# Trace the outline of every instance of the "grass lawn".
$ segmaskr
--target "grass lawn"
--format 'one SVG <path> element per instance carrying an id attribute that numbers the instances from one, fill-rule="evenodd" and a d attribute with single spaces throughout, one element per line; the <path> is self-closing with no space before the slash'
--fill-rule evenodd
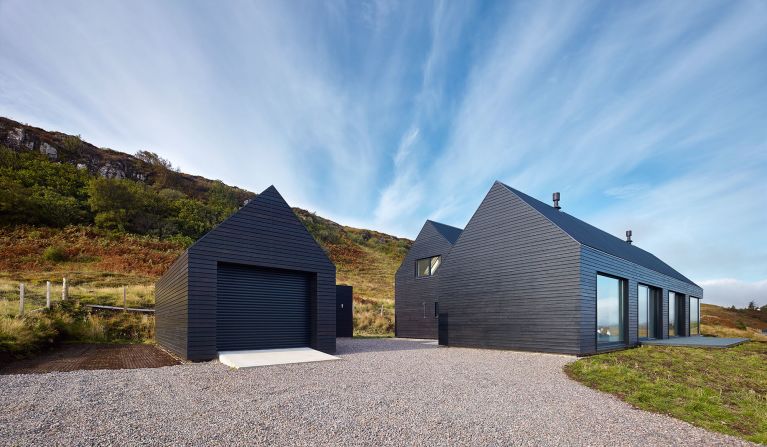
<path id="1" fill-rule="evenodd" d="M 566 366 L 566 371 L 570 377 L 591 387 L 613 394 L 640 409 L 667 414 L 706 429 L 736 436 L 758 443 L 767 443 L 767 342 L 750 342 L 730 349 L 712 349 L 648 346 L 584 358 Z"/>

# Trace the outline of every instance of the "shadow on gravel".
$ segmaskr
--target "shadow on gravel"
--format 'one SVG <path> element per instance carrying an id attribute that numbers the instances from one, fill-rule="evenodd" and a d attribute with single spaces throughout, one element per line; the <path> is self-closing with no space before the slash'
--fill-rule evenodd
<path id="1" fill-rule="evenodd" d="M 396 339 L 374 339 L 338 338 L 335 355 L 339 355 L 359 353 L 384 352 L 440 349 L 435 340 L 418 340 Z"/>

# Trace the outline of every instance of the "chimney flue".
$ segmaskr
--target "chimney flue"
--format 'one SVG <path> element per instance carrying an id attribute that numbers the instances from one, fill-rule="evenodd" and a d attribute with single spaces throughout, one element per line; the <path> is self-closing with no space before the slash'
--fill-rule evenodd
<path id="1" fill-rule="evenodd" d="M 627 230 L 626 233 L 626 241 L 628 244 L 632 244 L 632 238 L 631 240 L 632 235 L 632 231 L 631 230 Z"/>
<path id="2" fill-rule="evenodd" d="M 557 210 L 560 210 L 561 208 L 559 205 L 560 197 L 560 193 L 558 192 L 554 192 L 553 195 L 554 208 Z"/>

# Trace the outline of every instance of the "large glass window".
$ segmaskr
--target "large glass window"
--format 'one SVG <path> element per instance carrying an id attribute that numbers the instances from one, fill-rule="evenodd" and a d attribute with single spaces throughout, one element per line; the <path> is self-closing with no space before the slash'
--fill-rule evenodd
<path id="1" fill-rule="evenodd" d="M 638 338 L 656 338 L 656 331 L 658 326 L 656 322 L 658 313 L 658 306 L 657 302 L 658 290 L 644 285 L 638 285 Z"/>
<path id="2" fill-rule="evenodd" d="M 650 333 L 649 328 L 649 322 L 650 320 L 649 315 L 650 291 L 648 287 L 640 285 L 638 288 L 638 338 L 648 338 Z"/>
<path id="3" fill-rule="evenodd" d="M 680 311 L 679 300 L 680 296 L 674 292 L 669 292 L 669 309 L 668 332 L 668 336 L 675 336 L 679 335 L 679 309 Z"/>
<path id="4" fill-rule="evenodd" d="M 597 340 L 598 344 L 624 342 L 625 286 L 625 280 L 602 275 L 597 275 Z"/>
<path id="5" fill-rule="evenodd" d="M 416 276 L 419 277 L 431 276 L 434 275 L 441 264 L 441 256 L 435 256 L 433 257 L 420 259 L 416 261 Z"/>
<path id="6" fill-rule="evenodd" d="M 690 308 L 690 319 L 689 323 L 690 331 L 690 335 L 700 335 L 700 298 L 691 297 L 689 298 Z"/>

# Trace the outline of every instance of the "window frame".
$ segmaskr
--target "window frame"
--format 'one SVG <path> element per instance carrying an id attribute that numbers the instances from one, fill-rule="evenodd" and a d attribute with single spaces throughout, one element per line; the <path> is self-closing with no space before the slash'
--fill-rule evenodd
<path id="1" fill-rule="evenodd" d="M 668 316 L 667 333 L 669 338 L 674 337 L 682 337 L 687 336 L 683 333 L 684 323 L 684 299 L 689 296 L 689 295 L 669 290 L 667 295 L 668 305 Z M 671 335 L 671 311 L 673 305 L 674 307 L 674 335 Z M 674 296 L 673 304 L 671 297 L 672 293 Z"/>
<path id="2" fill-rule="evenodd" d="M 688 308 L 689 312 L 688 325 L 688 336 L 701 336 L 701 307 L 700 309 L 701 302 L 701 298 L 695 297 L 688 294 Z M 693 316 L 691 304 L 692 304 L 692 300 L 697 300 L 696 311 L 697 309 L 697 330 L 695 334 L 693 334 L 692 329 L 692 316 Z"/>
<path id="3" fill-rule="evenodd" d="M 438 270 L 441 266 L 442 262 L 441 255 L 434 255 L 421 258 L 415 260 L 415 275 L 416 279 L 420 279 L 433 277 Z M 429 267 L 427 274 L 420 275 L 419 263 L 423 261 L 428 261 Z M 434 267 L 434 261 L 436 258 L 438 261 L 435 269 Z"/>
<path id="4" fill-rule="evenodd" d="M 624 347 L 628 345 L 629 335 L 628 331 L 629 327 L 629 279 L 601 271 L 597 271 L 594 277 L 595 295 L 595 299 L 594 336 L 596 351 L 613 349 L 617 347 Z M 622 303 L 620 315 L 622 326 L 620 331 L 622 340 L 618 341 L 604 342 L 600 343 L 597 330 L 598 328 L 598 309 L 599 305 L 598 290 L 598 286 L 599 276 L 618 280 L 620 285 L 620 299 Z"/>
<path id="5" fill-rule="evenodd" d="M 651 340 L 662 339 L 663 333 L 663 288 L 646 283 L 641 282 L 637 282 L 637 322 L 636 327 L 638 340 Z M 641 287 L 647 288 L 649 292 L 648 311 L 648 337 L 643 337 L 639 336 L 639 291 Z M 650 318 L 654 318 L 655 327 L 653 333 L 650 333 L 649 326 Z M 654 302 L 655 306 L 654 312 L 651 312 L 649 308 L 652 302 Z"/>

